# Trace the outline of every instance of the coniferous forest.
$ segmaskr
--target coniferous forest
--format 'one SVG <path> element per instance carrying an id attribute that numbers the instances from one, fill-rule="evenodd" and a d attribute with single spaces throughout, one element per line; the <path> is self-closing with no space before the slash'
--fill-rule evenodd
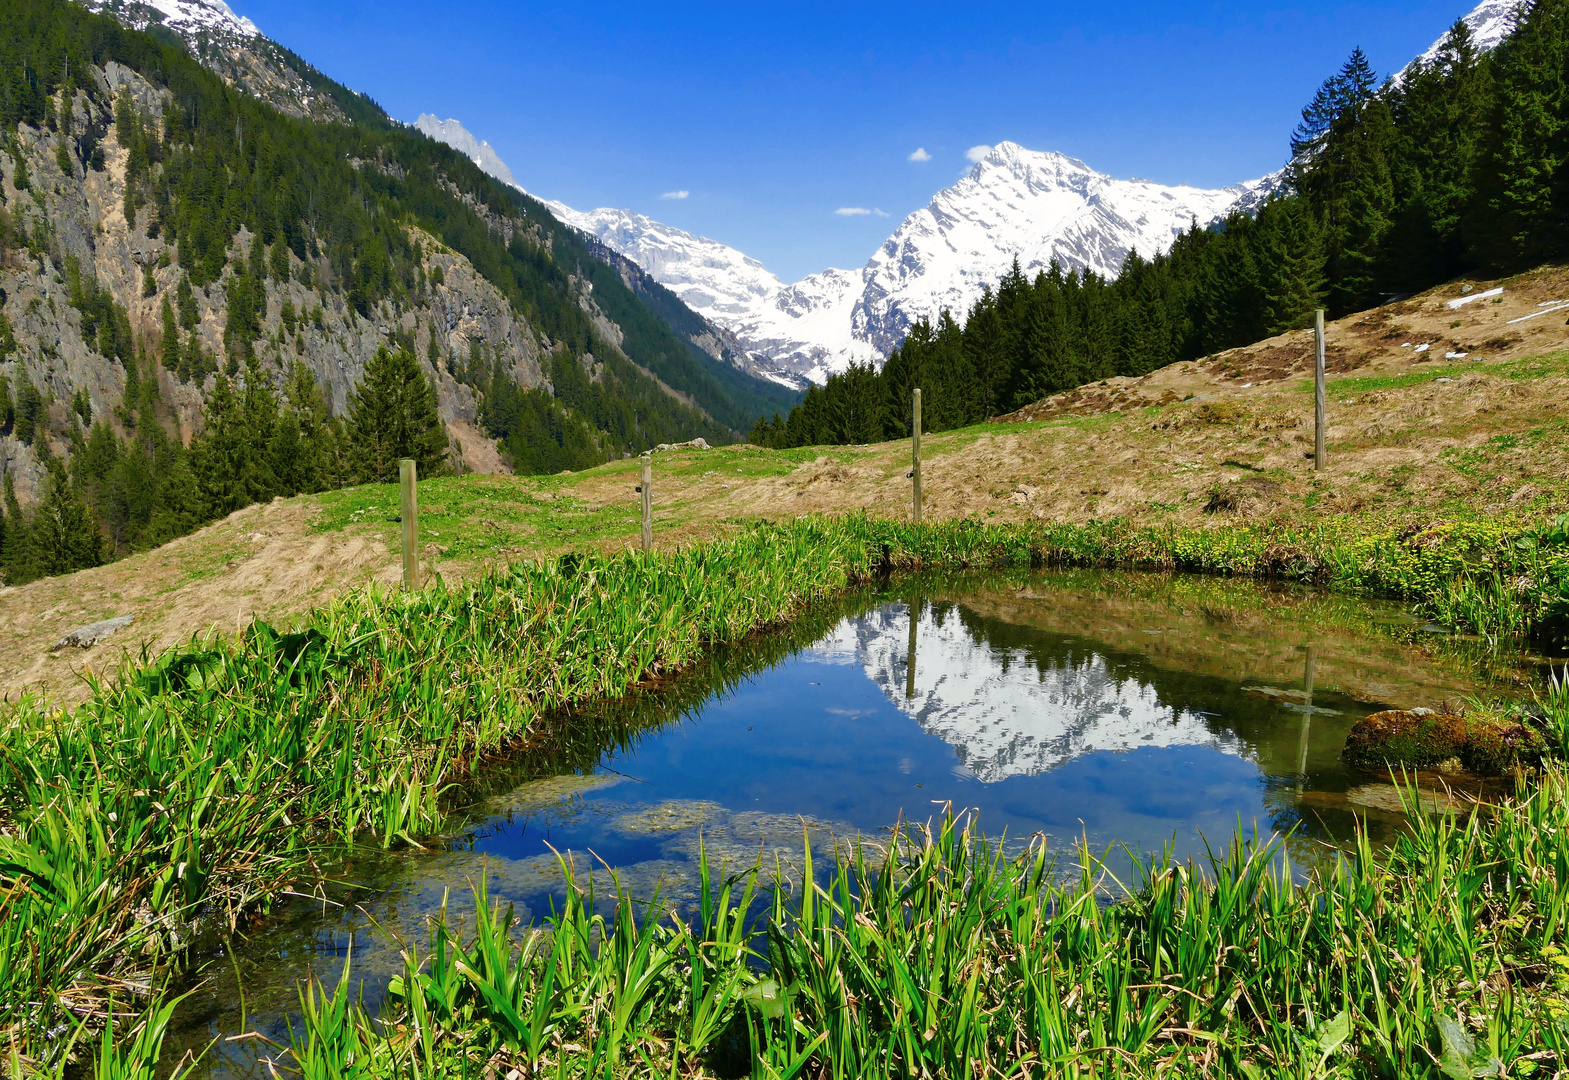
<path id="1" fill-rule="evenodd" d="M 1467 273 L 1504 274 L 1569 256 L 1569 193 L 1560 166 L 1569 125 L 1569 0 L 1537 0 L 1499 48 L 1479 53 L 1464 23 L 1456 23 L 1433 62 L 1381 85 L 1360 49 L 1315 93 L 1290 141 L 1292 158 L 1281 189 L 1253 215 L 1239 212 L 1208 228 L 1198 223 L 1152 261 L 1131 253 L 1115 281 L 1053 267 L 1029 281 L 1016 266 L 958 322 L 950 313 L 914 326 L 880 372 L 857 366 L 808 391 L 799 407 L 753 427 L 752 442 L 778 447 L 873 442 L 910 434 L 912 388 L 923 387 L 923 428 L 934 432 L 973 424 L 1067 389 L 1112 376 L 1132 376 L 1309 325 L 1316 306 L 1338 317 Z"/>

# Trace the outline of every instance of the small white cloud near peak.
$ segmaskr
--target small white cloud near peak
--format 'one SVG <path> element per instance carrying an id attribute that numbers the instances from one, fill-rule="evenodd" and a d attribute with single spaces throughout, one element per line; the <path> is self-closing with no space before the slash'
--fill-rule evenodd
<path id="1" fill-rule="evenodd" d="M 923 147 L 919 147 L 907 156 L 908 162 L 927 162 L 932 160 L 932 155 Z"/>
<path id="2" fill-rule="evenodd" d="M 973 146 L 966 151 L 966 158 L 973 163 L 978 163 L 991 153 L 993 147 L 985 144 Z"/>
<path id="3" fill-rule="evenodd" d="M 837 215 L 844 217 L 873 216 L 887 218 L 889 214 L 879 208 L 851 207 L 840 207 L 833 212 Z"/>
<path id="4" fill-rule="evenodd" d="M 684 200 L 689 197 L 690 193 L 687 189 L 681 189 L 662 193 L 659 197 L 666 200 Z"/>

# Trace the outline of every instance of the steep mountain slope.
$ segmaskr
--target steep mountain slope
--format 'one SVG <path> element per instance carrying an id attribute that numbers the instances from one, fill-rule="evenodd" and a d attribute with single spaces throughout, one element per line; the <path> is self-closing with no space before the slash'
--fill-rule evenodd
<path id="1" fill-rule="evenodd" d="M 699 388 L 723 387 L 723 395 L 734 403 L 734 424 L 744 429 L 758 416 L 790 407 L 798 400 L 803 381 L 779 373 L 771 366 L 761 365 L 725 322 L 697 313 L 715 299 L 701 287 L 707 283 L 735 289 L 730 271 L 748 261 L 768 279 L 763 289 L 778 289 L 777 279 L 740 253 L 643 217 L 620 211 L 608 211 L 603 219 L 583 215 L 558 202 L 547 202 L 548 212 L 589 238 L 588 250 L 620 274 L 625 284 L 665 321 L 669 329 L 688 344 L 699 375 L 693 372 Z M 430 137 L 467 155 L 482 171 L 521 192 L 525 191 L 488 142 L 478 139 L 456 119 L 440 120 L 432 114 L 422 114 L 413 126 Z M 641 256 L 628 251 L 629 238 L 641 232 L 660 239 L 641 245 Z M 683 270 L 699 264 L 711 262 L 713 270 L 694 282 Z M 649 270 L 649 261 L 661 262 L 667 272 L 662 275 Z M 669 249 L 670 255 L 661 260 L 657 252 Z M 728 414 L 722 406 L 714 415 Z M 723 249 L 715 258 L 713 247 Z"/>
<path id="2" fill-rule="evenodd" d="M 251 19 L 240 17 L 222 0 L 82 0 L 89 9 L 111 15 L 125 26 L 148 32 L 160 40 L 183 49 L 238 90 L 267 103 L 287 115 L 339 122 L 386 119 L 373 102 L 329 79 L 291 51 L 265 37 Z"/>
<path id="3" fill-rule="evenodd" d="M 26 509 L 53 461 L 73 464 L 84 448 L 143 438 L 154 416 L 177 448 L 199 431 L 216 394 L 238 393 L 257 380 L 281 390 L 297 363 L 313 376 L 330 408 L 341 414 L 368 361 L 381 347 L 412 350 L 433 379 L 460 465 L 499 468 L 495 439 L 514 435 L 487 395 L 542 391 L 551 422 L 533 434 L 576 441 L 594 459 L 697 436 L 724 442 L 768 405 L 746 414 L 619 274 L 536 202 L 485 177 L 464 157 L 392 122 L 365 100 L 298 66 L 219 5 L 171 1 L 115 11 L 133 22 L 161 15 L 159 36 L 136 32 L 61 0 L 3 0 L 0 21 L 17 31 L 0 41 L 0 63 L 37 78 L 0 84 L 0 469 Z M 290 62 L 269 70 L 293 105 L 281 113 L 212 73 L 171 25 L 196 41 Z"/>
<path id="4" fill-rule="evenodd" d="M 234 13 L 222 0 L 90 0 L 87 6 L 111 15 L 123 24 L 145 30 L 183 50 L 239 90 L 290 115 L 385 130 L 399 126 L 368 99 L 329 79 L 288 49 L 264 37 L 254 23 Z M 748 429 L 756 417 L 791 407 L 796 396 L 750 373 L 745 350 L 726 330 L 696 317 L 674 297 L 652 294 L 657 285 L 632 263 L 617 272 L 622 281 L 604 284 L 614 295 L 600 295 L 587 302 L 592 307 L 619 306 L 630 320 L 642 322 L 643 309 L 658 310 L 665 329 L 646 327 L 632 334 L 628 357 L 680 401 L 690 403 L 730 432 Z M 454 121 L 443 123 L 428 115 L 414 127 L 457 148 L 489 174 L 521 192 L 491 148 L 475 140 Z M 573 249 L 573 257 L 610 255 L 603 247 L 563 234 L 558 242 Z M 555 233 L 548 211 L 527 199 L 529 212 L 544 233 Z M 620 347 L 627 327 L 608 335 Z"/>
<path id="5" fill-rule="evenodd" d="M 433 114 L 421 114 L 412 126 L 427 136 L 452 147 L 471 159 L 485 173 L 511 186 L 521 188 L 508 168 L 487 141 L 478 140 L 455 119 L 441 121 Z"/>

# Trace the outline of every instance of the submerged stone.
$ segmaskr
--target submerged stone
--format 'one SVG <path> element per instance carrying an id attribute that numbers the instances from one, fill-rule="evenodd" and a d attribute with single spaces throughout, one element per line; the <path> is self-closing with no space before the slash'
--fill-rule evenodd
<path id="1" fill-rule="evenodd" d="M 1471 803 L 1453 792 L 1411 787 L 1404 796 L 1401 788 L 1391 784 L 1369 784 L 1350 789 L 1345 795 L 1346 802 L 1350 805 L 1394 813 L 1406 813 L 1409 798 L 1422 813 L 1453 815 L 1467 811 Z"/>
<path id="2" fill-rule="evenodd" d="M 1356 767 L 1382 770 L 1391 766 L 1436 767 L 1456 759 L 1468 770 L 1479 775 L 1500 775 L 1539 762 L 1549 748 L 1542 732 L 1520 718 L 1482 711 L 1465 713 L 1423 710 L 1391 710 L 1374 713 L 1357 722 L 1348 736 L 1341 759 Z"/>

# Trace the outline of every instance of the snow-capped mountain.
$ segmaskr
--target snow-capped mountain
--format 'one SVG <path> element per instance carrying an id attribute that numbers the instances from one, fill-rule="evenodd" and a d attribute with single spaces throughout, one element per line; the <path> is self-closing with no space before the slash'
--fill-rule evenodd
<path id="1" fill-rule="evenodd" d="M 1513 30 L 1515 14 L 1521 5 L 1519 0 L 1482 0 L 1479 4 L 1461 19 L 1471 31 L 1473 45 L 1480 51 L 1487 51 L 1498 45 Z M 1420 65 L 1429 63 L 1436 59 L 1448 34 L 1447 29 L 1425 52 L 1411 61 L 1394 77 L 1398 81 Z"/>
<path id="2" fill-rule="evenodd" d="M 86 5 L 93 9 L 112 13 L 123 22 L 137 29 L 146 29 L 150 26 L 161 25 L 183 36 L 203 33 L 248 38 L 260 37 L 260 30 L 250 19 L 239 16 L 222 0 L 106 0 Z"/>
<path id="3" fill-rule="evenodd" d="M 433 114 L 425 113 L 417 117 L 413 127 L 433 139 L 452 147 L 471 159 L 487 174 L 509 185 L 522 190 L 510 170 L 487 141 L 479 140 L 456 119 L 440 120 Z"/>
<path id="4" fill-rule="evenodd" d="M 961 319 L 986 287 L 995 285 L 1016 257 L 1029 278 L 1056 261 L 1064 267 L 1114 278 L 1131 251 L 1148 258 L 1167 248 L 1184 229 L 1220 219 L 1244 197 L 1270 185 L 1271 178 L 1220 190 L 1164 185 L 1144 180 L 1117 180 L 1093 170 L 1084 163 L 1055 152 L 1032 151 L 1009 141 L 995 145 L 956 185 L 938 192 L 928 206 L 908 216 L 862 270 L 863 287 L 851 313 L 853 336 L 885 355 L 900 343 L 910 326 L 921 317 L 936 318 L 945 308 Z"/>
<path id="5" fill-rule="evenodd" d="M 1205 225 L 1245 201 L 1251 206 L 1274 186 L 1274 176 L 1221 190 L 1166 186 L 1139 180 L 1114 180 L 1069 157 L 1000 142 L 955 185 L 937 193 L 928 206 L 910 215 L 860 270 L 829 269 L 787 286 L 755 260 L 729 247 L 624 210 L 579 212 L 558 202 L 548 204 L 559 217 L 634 259 L 696 311 L 734 331 L 749 351 L 777 370 L 821 383 L 853 362 L 881 362 L 917 319 L 950 310 L 961 317 L 988 286 L 994 286 L 1016 258 L 1031 277 L 1056 259 L 1065 267 L 1115 276 L 1130 250 L 1150 258 L 1196 220 Z"/>
<path id="6" fill-rule="evenodd" d="M 848 309 L 854 301 L 855 272 L 829 270 L 787 287 L 758 261 L 733 248 L 629 211 L 604 208 L 583 213 L 557 201 L 546 204 L 560 220 L 593 236 L 635 262 L 701 316 L 735 334 L 751 359 L 753 372 L 799 389 L 804 377 L 822 383 L 835 357 L 845 353 L 865 362 L 881 359 L 870 347 L 858 346 L 849 333 Z"/>
<path id="7" fill-rule="evenodd" d="M 1134 679 L 1113 675 L 1101 657 L 1043 667 L 1021 650 L 1004 649 L 974 637 L 957 616 L 939 620 L 928 606 L 917 620 L 915 673 L 912 687 L 908 669 L 910 615 L 904 605 L 889 605 L 843 623 L 810 651 L 816 660 L 860 666 L 896 707 L 914 719 L 924 730 L 951 745 L 964 769 L 985 783 L 1020 775 L 1039 775 L 1080 756 L 1099 751 L 1124 752 L 1144 747 L 1202 746 L 1241 756 L 1249 753 L 1246 743 L 1232 732 L 1211 730 L 1202 714 L 1164 704 L 1154 689 Z"/>

